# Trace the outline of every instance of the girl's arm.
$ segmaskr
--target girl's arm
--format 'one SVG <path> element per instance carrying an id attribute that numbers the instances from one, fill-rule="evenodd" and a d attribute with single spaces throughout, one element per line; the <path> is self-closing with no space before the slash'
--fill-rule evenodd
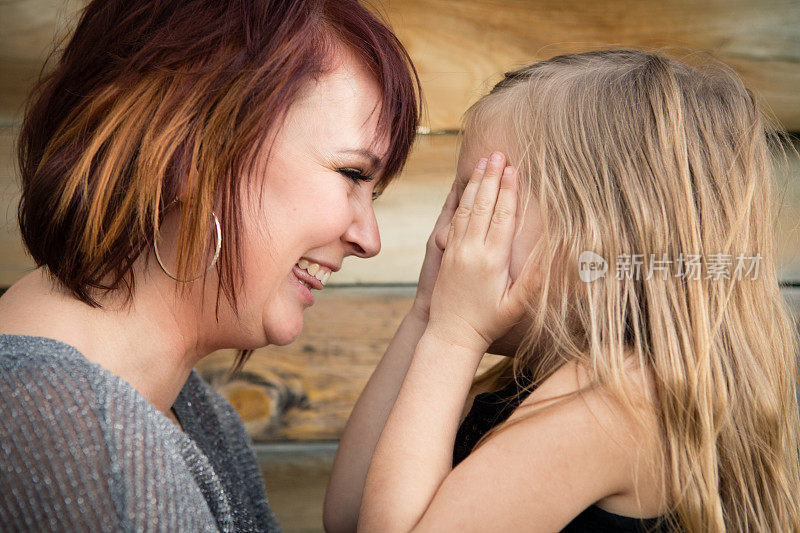
<path id="1" fill-rule="evenodd" d="M 424 532 L 554 532 L 562 530 L 579 512 L 611 495 L 631 495 L 637 466 L 635 457 L 649 458 L 654 437 L 643 433 L 619 403 L 601 389 L 591 389 L 563 403 L 552 403 L 554 399 L 584 387 L 590 378 L 579 377 L 575 365 L 566 365 L 547 381 L 548 390 L 535 389 L 508 421 L 520 421 L 498 432 L 451 470 L 453 441 L 458 423 L 459 397 L 469 386 L 469 373 L 477 356 L 427 333 L 422 337 L 396 402 L 374 454 L 365 487 L 358 530 L 365 533 Z M 542 404 L 551 405 L 526 418 L 526 410 Z"/>
<path id="2" fill-rule="evenodd" d="M 452 222 L 440 274 L 433 291 L 429 324 L 419 343 L 374 452 L 367 476 L 358 524 L 359 531 L 402 532 L 415 530 L 447 531 L 557 530 L 588 505 L 621 488 L 628 472 L 623 463 L 627 455 L 608 443 L 603 425 L 581 405 L 571 402 L 511 427 L 492 438 L 451 471 L 452 452 L 459 417 L 478 364 L 487 347 L 522 315 L 524 290 L 521 284 L 512 285 L 508 276 L 510 248 L 515 226 L 516 182 L 513 171 L 505 170 L 502 160 L 492 162 L 485 171 L 480 162 L 467 186 Z M 531 279 L 524 270 L 519 279 Z"/>
<path id="3" fill-rule="evenodd" d="M 440 227 L 449 223 L 457 204 L 457 196 L 454 183 L 427 244 L 425 259 L 421 270 L 416 297 L 411 310 L 405 317 L 353 408 L 340 441 L 326 493 L 323 514 L 324 529 L 329 533 L 352 532 L 356 529 L 364 484 L 371 458 L 381 432 L 388 417 L 410 364 L 415 348 L 428 323 L 431 293 L 438 274 L 442 253 L 435 242 L 435 236 Z"/>
<path id="4" fill-rule="evenodd" d="M 409 366 L 414 349 L 427 324 L 413 313 L 409 313 L 402 322 L 384 355 L 363 390 L 351 413 L 339 443 L 325 497 L 323 519 L 325 531 L 329 533 L 352 532 L 356 530 L 359 509 L 368 468 L 374 449 Z"/>

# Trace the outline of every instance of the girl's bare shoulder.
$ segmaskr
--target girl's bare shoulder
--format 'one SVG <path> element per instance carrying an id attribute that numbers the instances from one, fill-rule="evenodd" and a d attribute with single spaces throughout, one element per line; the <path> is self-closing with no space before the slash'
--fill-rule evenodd
<path id="1" fill-rule="evenodd" d="M 649 463 L 651 457 L 658 457 L 656 439 L 644 436 L 650 433 L 640 428 L 653 425 L 644 413 L 647 409 L 628 416 L 611 393 L 602 387 L 586 388 L 578 394 L 573 394 L 591 381 L 591 374 L 573 364 L 562 367 L 525 399 L 507 421 L 478 446 L 445 478 L 428 510 L 421 530 L 436 531 L 453 527 L 454 516 L 469 530 L 530 530 L 533 523 L 542 531 L 559 531 L 585 509 L 593 505 L 615 514 L 634 517 L 651 517 L 663 513 L 659 504 L 660 486 L 655 475 L 643 475 L 641 465 Z M 633 423 L 640 419 L 645 420 L 644 424 Z M 635 379 L 647 379 L 645 374 Z M 566 401 L 555 401 L 564 396 Z"/>
<path id="2" fill-rule="evenodd" d="M 573 435 L 577 439 L 592 439 L 590 448 L 599 460 L 614 462 L 614 468 L 622 473 L 619 488 L 596 503 L 601 508 L 622 515 L 647 517 L 662 514 L 665 505 L 661 498 L 663 491 L 661 478 L 665 468 L 665 451 L 658 412 L 655 403 L 656 394 L 653 371 L 648 367 L 639 366 L 629 357 L 622 379 L 629 390 L 630 409 L 626 408 L 626 403 L 615 394 L 610 386 L 592 385 L 594 378 L 592 370 L 574 361 L 567 362 L 539 385 L 510 417 L 509 421 L 538 418 L 538 425 L 561 424 L 563 420 L 584 421 L 589 430 L 586 435 Z"/>

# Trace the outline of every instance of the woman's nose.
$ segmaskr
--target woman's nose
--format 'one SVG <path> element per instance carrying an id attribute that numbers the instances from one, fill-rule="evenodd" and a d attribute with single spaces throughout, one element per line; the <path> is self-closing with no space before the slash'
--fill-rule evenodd
<path id="1" fill-rule="evenodd" d="M 368 258 L 377 255 L 380 251 L 381 247 L 381 243 L 378 225 L 374 212 L 371 205 L 358 215 L 345 234 L 344 238 L 348 247 L 348 255 L 355 255 L 362 258 Z"/>

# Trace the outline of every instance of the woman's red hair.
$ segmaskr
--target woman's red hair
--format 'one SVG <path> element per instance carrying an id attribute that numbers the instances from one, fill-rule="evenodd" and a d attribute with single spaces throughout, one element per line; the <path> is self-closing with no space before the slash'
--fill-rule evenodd
<path id="1" fill-rule="evenodd" d="M 238 236 L 241 177 L 251 173 L 257 151 L 310 81 L 325 73 L 339 45 L 353 51 L 374 75 L 382 91 L 377 132 L 390 140 L 383 166 L 381 188 L 401 170 L 412 144 L 420 112 L 419 81 L 407 53 L 388 26 L 356 0 L 149 0 L 94 0 L 85 8 L 75 31 L 54 68 L 40 80 L 30 97 L 20 135 L 18 153 L 23 190 L 17 214 L 24 243 L 38 266 L 43 266 L 78 298 L 91 306 L 99 306 L 92 289 L 109 291 L 124 287 L 129 301 L 134 289 L 133 262 L 153 243 L 164 208 L 177 198 L 180 190 L 190 191 L 184 202 L 178 251 L 178 277 L 190 277 L 205 262 L 212 209 L 218 214 L 224 234 L 217 269 L 221 291 L 236 310 L 236 288 L 242 274 Z"/>

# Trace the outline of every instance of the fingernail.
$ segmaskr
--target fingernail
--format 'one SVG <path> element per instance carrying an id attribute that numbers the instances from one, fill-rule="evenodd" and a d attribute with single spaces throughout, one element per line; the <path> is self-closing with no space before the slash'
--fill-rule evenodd
<path id="1" fill-rule="evenodd" d="M 478 161 L 477 165 L 477 168 L 481 170 L 484 170 L 486 167 L 488 162 L 486 158 L 482 158 Z"/>
<path id="2" fill-rule="evenodd" d="M 502 154 L 498 152 L 494 152 L 491 156 L 491 159 L 493 163 L 497 163 L 501 162 L 503 158 Z"/>

